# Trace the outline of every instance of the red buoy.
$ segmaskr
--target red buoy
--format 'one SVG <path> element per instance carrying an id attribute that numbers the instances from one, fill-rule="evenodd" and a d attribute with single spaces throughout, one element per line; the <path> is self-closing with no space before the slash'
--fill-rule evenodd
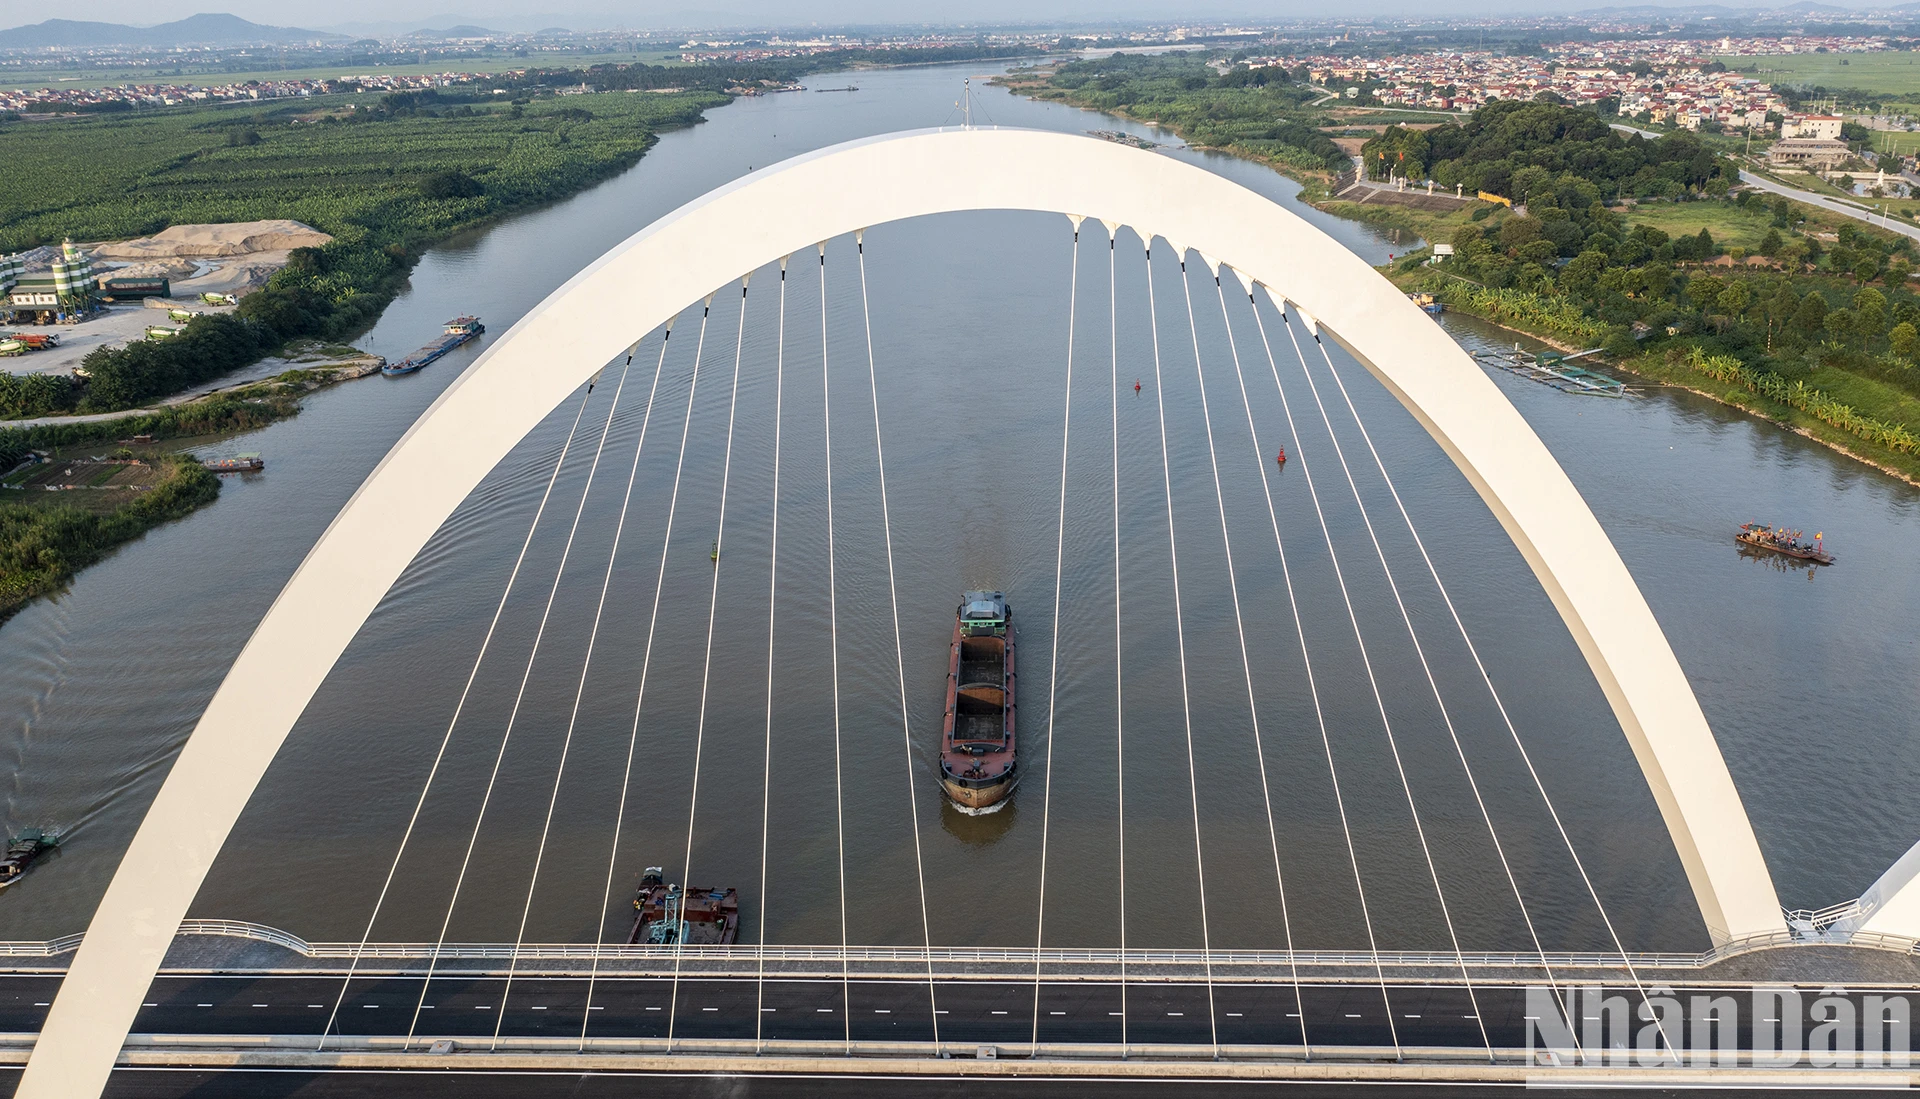
<path id="1" fill-rule="evenodd" d="M 1140 392 L 1142 387 L 1140 381 L 1137 379 L 1134 387 L 1133 387 L 1136 393 Z"/>
<path id="2" fill-rule="evenodd" d="M 1276 460 L 1278 464 L 1284 464 L 1287 459 L 1284 447 L 1280 447 Z"/>

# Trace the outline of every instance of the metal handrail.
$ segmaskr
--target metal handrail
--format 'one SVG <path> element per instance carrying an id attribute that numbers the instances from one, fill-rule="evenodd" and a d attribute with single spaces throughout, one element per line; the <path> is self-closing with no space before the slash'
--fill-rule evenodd
<path id="1" fill-rule="evenodd" d="M 1695 969 L 1748 952 L 1792 945 L 1845 945 L 1910 953 L 1920 952 L 1920 942 L 1910 937 L 1832 929 L 1857 903 L 1812 912 L 1801 927 L 1743 937 L 1699 953 L 1378 951 L 1139 949 L 992 947 L 920 947 L 804 945 L 729 946 L 563 943 L 401 943 L 311 942 L 279 928 L 246 921 L 196 919 L 181 922 L 179 936 L 234 938 L 273 944 L 310 959 L 376 958 L 724 962 L 904 963 L 922 966 L 932 963 L 999 963 L 1073 965 L 1260 967 L 1402 967 L 1467 965 L 1474 968 L 1592 968 Z M 0 957 L 53 957 L 77 949 L 84 935 L 72 934 L 43 942 L 0 942 Z"/>

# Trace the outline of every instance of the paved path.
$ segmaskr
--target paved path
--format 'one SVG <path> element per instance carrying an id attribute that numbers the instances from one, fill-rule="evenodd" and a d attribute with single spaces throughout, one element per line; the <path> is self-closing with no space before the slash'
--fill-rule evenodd
<path id="1" fill-rule="evenodd" d="M 1856 219 L 1920 241 L 1920 229 L 1881 216 L 1878 211 L 1870 210 L 1830 197 L 1795 189 L 1743 170 L 1740 174 L 1741 181 L 1753 187 Z"/>

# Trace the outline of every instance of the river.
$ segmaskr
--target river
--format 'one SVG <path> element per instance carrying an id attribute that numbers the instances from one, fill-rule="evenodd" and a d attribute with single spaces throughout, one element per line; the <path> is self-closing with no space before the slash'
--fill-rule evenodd
<path id="1" fill-rule="evenodd" d="M 1192 279 L 1193 324 L 1168 249 L 1156 252 L 1152 313 L 1138 239 L 1122 231 L 1110 301 L 1104 239 L 1080 248 L 1057 690 L 1052 613 L 1071 243 L 1065 218 L 973 213 L 874 228 L 866 237 L 893 560 L 887 561 L 857 272 L 849 242 L 829 250 L 826 321 L 832 408 L 833 614 L 830 620 L 818 260 L 801 256 L 789 285 L 785 350 L 776 355 L 778 278 L 762 271 L 741 317 L 737 290 L 719 288 L 694 384 L 698 310 L 682 315 L 634 466 L 659 340 L 649 336 L 627 377 L 537 661 L 529 655 L 621 367 L 585 399 L 582 426 L 372 936 L 432 940 L 467 867 L 447 933 L 452 941 L 514 939 L 545 834 L 525 938 L 572 942 L 624 933 L 624 895 L 648 863 L 684 872 L 698 751 L 691 880 L 741 887 L 749 940 L 824 942 L 852 942 L 918 944 L 925 930 L 937 944 L 1031 943 L 1038 922 L 1044 832 L 1048 945 L 1113 945 L 1152 946 L 1272 946 L 1446 948 L 1526 949 L 1525 925 L 1331 446 L 1342 441 L 1529 912 L 1548 947 L 1607 947 L 1595 910 L 1319 359 L 1307 359 L 1331 413 L 1324 422 L 1272 311 L 1263 311 L 1299 431 L 1290 431 L 1250 312 L 1229 293 L 1231 343 L 1208 279 Z M 1795 435 L 1681 391 L 1647 388 L 1623 400 L 1577 397 L 1495 374 L 1598 513 L 1667 631 L 1718 735 L 1789 906 L 1852 898 L 1914 839 L 1918 491 Z M 147 535 L 0 627 L 7 827 L 62 826 L 64 848 L 0 901 L 0 938 L 40 939 L 81 929 L 163 774 L 233 657 L 301 557 L 387 448 L 479 351 L 468 347 L 410 378 L 359 381 L 313 395 L 300 416 L 226 445 L 265 454 L 266 474 L 230 480 L 218 504 Z M 195 916 L 259 920 L 316 940 L 360 936 L 578 404 L 567 405 L 520 446 L 431 542 L 349 649 L 270 771 L 195 904 Z M 1421 429 L 1350 360 L 1335 359 L 1628 948 L 1697 950 L 1705 941 L 1671 845 L 1625 741 L 1563 625 L 1484 505 Z M 608 247 L 674 207 L 754 168 L 856 136 L 955 122 L 960 82 L 977 64 L 820 77 L 861 91 L 745 98 L 662 140 L 632 171 L 576 197 L 434 248 L 361 346 L 393 357 L 421 344 L 448 315 L 477 312 L 496 334 Z M 1006 589 L 1019 625 L 1025 784 L 1005 813 L 970 819 L 941 806 L 931 770 L 952 605 L 970 585 Z M 1294 202 L 1295 185 L 1261 165 L 1169 148 L 1278 200 L 1377 263 L 1402 243 Z M 1840 564 L 1809 572 L 1739 555 L 1730 532 L 1754 517 L 1824 530 Z M 987 90 L 975 121 L 1073 131 L 1148 128 Z M 635 491 L 573 740 L 568 722 L 630 465 Z M 1316 720 L 1258 472 L 1269 473 L 1326 722 Z M 781 457 L 771 768 L 767 776 L 767 631 L 776 425 Z M 1376 704 L 1300 460 L 1309 462 L 1380 689 Z M 708 700 L 701 691 L 723 472 L 728 501 Z M 1231 545 L 1259 723 L 1256 743 L 1224 555 Z M 1455 316 L 1444 324 L 1469 348 L 1511 344 L 1511 333 Z M 731 466 L 726 443 L 736 331 L 744 331 Z M 1207 442 L 1211 418 L 1230 540 L 1222 542 Z M 655 626 L 655 585 L 668 506 L 676 517 Z M 1251 441 L 1233 365 L 1243 365 L 1260 442 Z M 1117 658 L 1113 518 L 1116 463 L 1120 514 Z M 1168 540 L 1168 483 L 1179 555 L 1178 607 Z M 691 416 L 684 472 L 673 504 L 681 422 Z"/>

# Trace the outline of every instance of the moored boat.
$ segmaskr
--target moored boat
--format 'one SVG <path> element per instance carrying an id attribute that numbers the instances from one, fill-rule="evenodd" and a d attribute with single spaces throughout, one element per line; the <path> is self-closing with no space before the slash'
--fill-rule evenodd
<path id="1" fill-rule="evenodd" d="M 1823 565 L 1830 565 L 1836 559 L 1824 550 L 1824 533 L 1816 533 L 1812 542 L 1804 541 L 1804 532 L 1753 522 L 1742 525 L 1734 538 L 1744 545 Z"/>
<path id="2" fill-rule="evenodd" d="M 477 337 L 485 328 L 475 316 L 461 316 L 446 322 L 440 339 L 423 347 L 399 362 L 386 363 L 381 368 L 382 373 L 389 376 L 409 374 L 428 365 L 450 351 Z"/>
<path id="3" fill-rule="evenodd" d="M 972 816 L 1002 809 L 1019 780 L 1016 745 L 1014 636 L 1011 624 L 1011 609 L 1001 591 L 966 591 L 957 609 L 951 648 L 941 761 L 942 789 L 956 809 Z"/>
<path id="4" fill-rule="evenodd" d="M 0 857 L 0 888 L 4 888 L 17 882 L 37 859 L 58 845 L 58 835 L 38 830 L 30 830 L 21 833 L 8 841 L 4 857 Z"/>
<path id="5" fill-rule="evenodd" d="M 665 882 L 662 867 L 649 867 L 640 882 L 633 903 L 637 916 L 628 939 L 629 944 L 731 945 L 736 942 L 739 928 L 739 910 L 737 892 L 734 888 L 685 887 Z"/>

